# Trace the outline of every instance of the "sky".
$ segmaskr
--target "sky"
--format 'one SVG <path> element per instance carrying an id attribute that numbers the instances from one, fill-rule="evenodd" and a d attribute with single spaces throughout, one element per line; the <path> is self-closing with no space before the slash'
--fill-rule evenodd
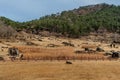
<path id="1" fill-rule="evenodd" d="M 105 3 L 109 4 L 120 5 L 120 0 L 0 0 L 0 16 L 2 16 L 6 17 L 15 21 L 24 22 L 24 21 L 28 21 L 36 19 L 38 19 L 43 16 L 57 13 L 59 12 L 59 13 L 66 10 L 71 10 L 77 8 L 81 7 L 79 6 L 84 6 L 94 4 Z"/>

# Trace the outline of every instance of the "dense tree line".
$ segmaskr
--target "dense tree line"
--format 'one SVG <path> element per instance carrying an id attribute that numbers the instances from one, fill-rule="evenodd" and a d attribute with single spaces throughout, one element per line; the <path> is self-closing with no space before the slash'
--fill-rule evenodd
<path id="1" fill-rule="evenodd" d="M 46 31 L 59 33 L 66 36 L 71 37 L 80 37 L 82 35 L 86 35 L 90 33 L 91 31 L 93 32 L 97 32 L 100 28 L 104 28 L 105 29 L 109 32 L 119 32 L 120 34 L 120 6 L 110 5 L 103 3 L 105 4 L 89 5 L 91 6 L 80 7 L 80 8 L 68 11 L 64 11 L 60 13 L 49 15 L 42 17 L 39 19 L 34 20 L 26 22 L 21 23 L 12 21 L 8 19 L 4 18 L 3 17 L 5 23 L 12 26 L 16 29 L 25 29 L 30 30 L 34 33 L 38 34 L 38 32 L 46 30 Z"/>

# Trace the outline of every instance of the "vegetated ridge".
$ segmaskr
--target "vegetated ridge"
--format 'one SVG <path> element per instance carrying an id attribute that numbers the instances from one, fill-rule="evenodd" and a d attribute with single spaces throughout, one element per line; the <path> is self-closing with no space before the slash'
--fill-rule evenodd
<path id="1" fill-rule="evenodd" d="M 9 19 L 5 17 L 0 17 L 0 28 L 5 28 L 5 29 L 0 29 L 0 33 L 1 31 L 1 30 L 6 33 L 4 35 L 0 35 L 0 37 L 6 37 L 13 36 L 13 32 L 15 35 L 15 32 L 24 31 L 27 33 L 35 34 L 45 36 L 44 32 L 48 32 L 45 34 L 49 35 L 60 36 L 68 37 L 77 38 L 81 36 L 89 35 L 92 32 L 98 33 L 99 31 L 104 32 L 104 31 L 114 33 L 120 33 L 120 15 L 119 17 L 120 11 L 120 6 L 111 5 L 103 3 L 102 4 L 90 5 L 82 7 L 80 7 L 77 9 L 70 10 L 61 12 L 62 13 L 53 14 L 44 16 L 39 19 L 34 20 L 25 22 L 16 22 Z M 7 32 L 7 28 L 8 30 Z"/>

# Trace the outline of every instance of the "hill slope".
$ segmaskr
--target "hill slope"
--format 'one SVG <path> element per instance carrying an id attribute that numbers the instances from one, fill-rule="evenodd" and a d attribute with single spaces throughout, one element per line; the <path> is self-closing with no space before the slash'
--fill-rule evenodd
<path id="1" fill-rule="evenodd" d="M 69 37 L 80 37 L 82 35 L 87 35 L 91 32 L 105 32 L 103 31 L 112 32 L 116 32 L 120 33 L 120 15 L 119 17 L 120 11 L 120 6 L 110 5 L 104 3 L 102 4 L 92 5 L 81 7 L 77 9 L 66 11 L 62 11 L 64 12 L 60 13 L 49 15 L 42 17 L 39 19 L 34 20 L 26 22 L 21 23 L 17 22 L 15 22 L 11 20 L 4 18 L 2 19 L 4 22 L 4 23 L 13 27 L 17 30 L 23 30 L 27 32 L 28 33 L 37 34 L 41 35 L 41 32 L 46 31 L 50 33 L 56 33 L 60 35 L 63 35 Z M 1 20 L 1 17 L 0 19 Z"/>
<path id="2" fill-rule="evenodd" d="M 100 31 L 101 28 L 102 30 L 101 29 L 102 32 L 105 28 L 108 32 L 117 32 L 115 31 L 119 32 L 120 30 L 120 15 L 119 17 L 120 11 L 120 6 L 117 6 L 105 4 L 96 4 L 98 5 L 93 5 L 77 8 L 79 9 L 76 9 L 68 11 L 63 11 L 62 13 L 58 14 L 54 14 L 43 17 L 37 20 L 30 21 L 25 23 L 25 25 L 29 27 L 30 28 L 34 28 L 34 30 L 33 32 L 38 34 L 40 32 L 38 31 L 46 30 L 51 32 L 55 32 L 60 33 L 63 35 L 70 37 L 79 37 L 79 36 L 88 34 L 92 31 L 95 32 Z"/>

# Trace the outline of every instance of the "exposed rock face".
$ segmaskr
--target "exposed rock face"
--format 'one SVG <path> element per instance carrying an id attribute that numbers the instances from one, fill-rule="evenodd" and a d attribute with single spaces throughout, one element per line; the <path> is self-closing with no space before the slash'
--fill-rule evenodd
<path id="1" fill-rule="evenodd" d="M 104 8 L 106 7 L 110 7 L 111 6 L 104 3 L 101 4 L 93 5 L 89 5 L 81 8 L 81 7 L 78 9 L 73 10 L 74 13 L 76 14 L 83 15 L 88 14 L 94 12 L 99 11 Z"/>

